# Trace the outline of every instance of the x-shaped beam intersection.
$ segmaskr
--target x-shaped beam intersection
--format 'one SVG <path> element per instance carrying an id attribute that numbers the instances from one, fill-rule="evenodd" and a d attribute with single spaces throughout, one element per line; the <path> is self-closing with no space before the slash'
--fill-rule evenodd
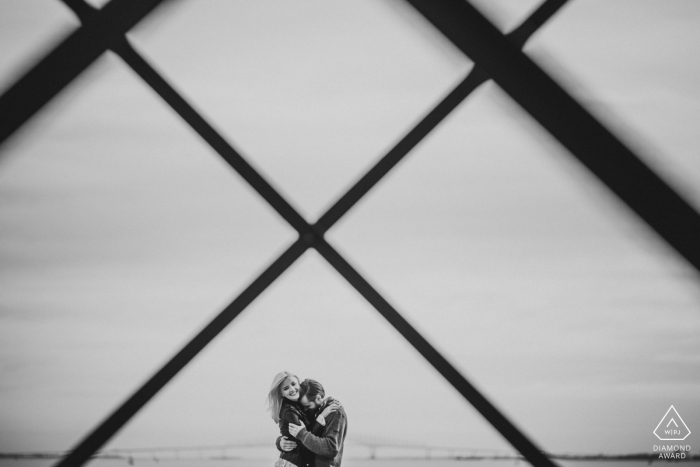
<path id="1" fill-rule="evenodd" d="M 423 138 L 478 86 L 491 77 L 566 147 L 699 270 L 700 256 L 690 240 L 700 238 L 700 217 L 660 179 L 520 51 L 525 42 L 567 0 L 547 0 L 518 28 L 504 36 L 467 3 L 461 0 L 407 0 L 477 64 L 467 77 L 314 224 L 310 224 L 133 49 L 124 34 L 163 0 L 113 0 L 101 10 L 95 10 L 81 0 L 63 0 L 80 18 L 83 26 L 62 43 L 0 98 L 0 144 L 106 50 L 112 49 L 149 85 L 298 232 L 299 238 L 231 303 L 140 388 L 88 435 L 57 466 L 81 466 L 242 311 L 309 248 L 314 248 L 400 333 L 533 465 L 552 467 L 553 463 L 479 392 L 353 268 L 324 238 L 324 234 L 346 213 Z M 652 197 L 640 196 L 640 188 L 648 190 L 651 184 Z"/>

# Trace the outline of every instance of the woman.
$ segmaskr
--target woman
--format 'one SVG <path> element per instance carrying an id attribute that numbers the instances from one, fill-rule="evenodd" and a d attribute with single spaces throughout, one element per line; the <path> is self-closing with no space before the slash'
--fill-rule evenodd
<path id="1" fill-rule="evenodd" d="M 268 410 L 270 410 L 272 419 L 279 425 L 281 435 L 295 441 L 297 440 L 289 432 L 289 424 L 304 425 L 307 430 L 317 435 L 321 434 L 323 430 L 323 425 L 315 420 L 312 426 L 307 416 L 304 412 L 299 400 L 300 381 L 298 377 L 288 372 L 282 372 L 277 374 L 273 380 L 268 397 Z M 314 454 L 303 446 L 301 442 L 297 442 L 297 447 L 290 451 L 283 451 L 274 467 L 314 467 Z M 323 420 L 338 408 L 338 404 L 328 405 L 316 420 Z"/>

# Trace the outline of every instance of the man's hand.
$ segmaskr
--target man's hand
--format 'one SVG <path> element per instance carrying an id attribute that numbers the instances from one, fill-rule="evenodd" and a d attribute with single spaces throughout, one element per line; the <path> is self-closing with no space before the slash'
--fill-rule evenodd
<path id="1" fill-rule="evenodd" d="M 297 437 L 297 435 L 301 429 L 306 428 L 302 425 L 296 425 L 292 423 L 289 423 L 288 427 L 289 431 L 292 436 Z"/>
<path id="2" fill-rule="evenodd" d="M 285 435 L 280 441 L 280 446 L 283 451 L 290 451 L 294 449 L 297 445 L 295 441 L 290 440 L 289 441 Z"/>

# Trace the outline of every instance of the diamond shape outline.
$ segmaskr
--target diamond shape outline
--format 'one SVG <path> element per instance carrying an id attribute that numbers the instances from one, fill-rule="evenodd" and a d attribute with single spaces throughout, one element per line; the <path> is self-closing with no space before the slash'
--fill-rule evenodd
<path id="1" fill-rule="evenodd" d="M 684 440 L 688 437 L 691 432 L 687 425 L 683 420 L 673 405 L 672 404 L 660 421 L 659 423 L 653 431 L 653 433 L 659 440 L 666 441 L 680 441 Z M 678 418 L 683 424 L 683 425 L 688 432 L 683 438 L 661 438 L 656 431 L 660 428 L 661 424 L 666 418 L 666 417 L 671 410 L 675 413 Z"/>

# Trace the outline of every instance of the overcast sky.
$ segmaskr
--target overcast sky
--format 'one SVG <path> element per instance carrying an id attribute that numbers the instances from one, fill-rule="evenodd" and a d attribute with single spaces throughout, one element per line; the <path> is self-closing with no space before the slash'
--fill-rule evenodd
<path id="1" fill-rule="evenodd" d="M 700 277 L 497 87 L 489 82 L 475 92 L 327 234 L 330 242 L 481 391 L 544 450 L 560 452 L 647 452 L 657 440 L 651 432 L 672 403 L 695 434 L 700 431 Z M 116 56 L 106 53 L 0 150 L 0 451 L 68 449 L 170 357 L 296 239 L 295 232 Z M 244 1 L 190 0 L 160 10 L 128 35 L 132 43 L 310 222 L 314 220 L 469 72 L 472 64 L 409 7 L 395 1 Z M 111 447 L 166 446 L 273 441 L 278 431 L 263 405 L 273 375 L 285 369 L 318 380 L 347 407 L 350 440 L 381 439 L 450 446 L 505 448 L 507 443 L 318 254 L 309 250 L 110 442 Z M 527 43 L 526 51 L 696 206 L 700 207 L 700 87 L 700 3 L 694 0 L 573 0 Z M 2 0 L 0 7 L 0 89 L 4 89 L 57 40 L 79 25 L 69 9 L 56 0 Z M 521 0 L 474 2 L 503 32 L 515 27 L 539 2 Z"/>

